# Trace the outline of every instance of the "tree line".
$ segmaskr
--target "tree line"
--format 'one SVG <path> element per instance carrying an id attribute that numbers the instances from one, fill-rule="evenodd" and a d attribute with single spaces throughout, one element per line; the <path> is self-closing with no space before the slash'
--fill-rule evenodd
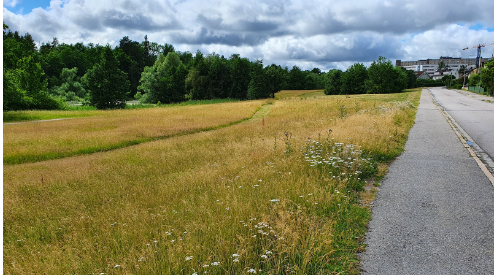
<path id="1" fill-rule="evenodd" d="M 332 70 L 327 73 L 324 92 L 329 95 L 348 94 L 381 93 L 396 93 L 408 88 L 412 88 L 417 87 L 417 79 L 414 72 L 401 67 L 394 67 L 391 61 L 381 56 L 367 68 L 362 63 L 356 63 L 343 72 L 340 70 Z"/>
<path id="2" fill-rule="evenodd" d="M 69 44 L 60 43 L 56 37 L 50 43 L 41 43 L 39 50 L 30 34 L 21 35 L 16 31 L 12 32 L 4 22 L 3 29 L 4 51 L 3 71 L 4 75 L 4 111 L 30 109 L 63 109 L 67 101 L 77 101 L 103 109 L 124 107 L 127 100 L 138 99 L 144 103 L 173 103 L 191 99 L 198 100 L 221 98 L 229 98 L 243 100 L 273 97 L 276 92 L 283 89 L 324 89 L 325 74 L 315 67 L 312 71 L 302 70 L 296 66 L 291 69 L 273 64 L 264 68 L 262 60 L 251 61 L 233 53 L 229 58 L 213 53 L 205 55 L 198 50 L 195 54 L 176 51 L 172 45 L 150 42 L 146 35 L 143 42 L 134 41 L 125 35 L 114 48 L 91 43 L 84 45 L 83 43 Z"/>
<path id="3" fill-rule="evenodd" d="M 393 66 L 392 62 L 381 56 L 367 68 L 359 62 L 349 67 L 346 71 L 332 70 L 326 73 L 317 68 L 310 70 L 302 70 L 295 65 L 290 69 L 273 64 L 264 67 L 262 60 L 251 61 L 237 54 L 233 54 L 227 58 L 214 53 L 205 55 L 199 51 L 195 53 L 176 51 L 172 45 L 150 42 L 146 35 L 143 42 L 134 41 L 125 35 L 114 48 L 91 43 L 86 45 L 82 43 L 70 44 L 59 43 L 57 37 L 48 43 L 42 43 L 38 49 L 30 34 L 21 35 L 16 31 L 12 32 L 4 22 L 3 29 L 4 51 L 3 69 L 4 77 L 3 110 L 46 109 L 61 109 L 67 106 L 67 101 L 75 101 L 101 109 L 124 107 L 129 100 L 137 99 L 143 103 L 174 103 L 190 100 L 223 99 L 228 98 L 242 100 L 274 97 L 275 92 L 285 89 L 297 90 L 310 89 L 323 89 L 327 95 L 375 93 L 395 93 L 407 88 L 444 85 L 443 81 L 424 80 L 416 79 L 414 72 Z"/>

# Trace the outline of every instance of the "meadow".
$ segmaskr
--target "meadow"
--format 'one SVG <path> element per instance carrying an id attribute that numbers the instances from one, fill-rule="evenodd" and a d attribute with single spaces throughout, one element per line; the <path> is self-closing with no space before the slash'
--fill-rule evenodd
<path id="1" fill-rule="evenodd" d="M 110 111 L 88 117 L 79 117 L 60 121 L 4 125 L 4 223 L 3 270 L 6 274 L 360 274 L 358 253 L 365 250 L 363 239 L 370 216 L 369 203 L 373 196 L 373 187 L 384 175 L 390 162 L 401 153 L 413 122 L 420 97 L 420 90 L 411 90 L 400 94 L 348 96 L 323 96 L 315 91 L 311 93 L 283 91 L 276 99 L 197 106 Z M 59 154 L 59 144 L 76 144 L 79 153 L 42 161 L 20 161 L 16 164 L 5 165 L 5 156 L 23 147 L 33 155 Z M 106 148 L 106 141 L 138 140 L 141 134 L 150 140 L 111 149 L 80 153 L 85 148 Z M 51 137 L 37 141 L 36 134 L 49 124 L 59 125 L 56 131 L 46 130 Z M 6 142 L 13 133 L 25 143 Z M 89 132 L 95 132 L 82 137 L 69 131 Z"/>

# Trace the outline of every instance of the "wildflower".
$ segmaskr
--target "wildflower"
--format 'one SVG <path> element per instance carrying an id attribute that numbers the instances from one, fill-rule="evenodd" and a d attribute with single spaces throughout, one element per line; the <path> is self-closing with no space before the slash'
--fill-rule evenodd
<path id="1" fill-rule="evenodd" d="M 236 258 L 232 261 L 235 262 L 239 262 L 239 260 L 240 259 Z"/>
<path id="2" fill-rule="evenodd" d="M 210 265 L 217 266 L 221 263 L 219 262 L 214 262 Z"/>
<path id="3" fill-rule="evenodd" d="M 240 256 L 236 253 L 231 256 L 233 257 L 238 257 Z"/>
<path id="4" fill-rule="evenodd" d="M 268 257 L 268 256 L 264 254 L 262 255 L 261 256 L 261 257 L 267 259 Z"/>
<path id="5" fill-rule="evenodd" d="M 255 269 L 251 268 L 253 269 L 250 269 L 246 272 L 251 273 L 257 273 Z"/>
<path id="6" fill-rule="evenodd" d="M 120 267 L 120 265 L 115 265 L 114 268 L 116 268 Z"/>
<path id="7" fill-rule="evenodd" d="M 270 251 L 266 251 L 265 255 L 266 254 L 272 254 L 272 252 Z"/>
<path id="8" fill-rule="evenodd" d="M 197 274 L 199 273 L 195 272 L 191 275 L 199 275 Z"/>
<path id="9" fill-rule="evenodd" d="M 186 256 L 185 260 L 188 261 L 193 259 L 193 256 Z"/>
<path id="10" fill-rule="evenodd" d="M 210 265 L 206 264 L 202 266 L 203 268 L 210 267 L 208 266 Z"/>
<path id="11" fill-rule="evenodd" d="M 230 207 L 226 207 L 228 208 L 225 208 L 225 210 L 230 210 Z"/>
<path id="12" fill-rule="evenodd" d="M 254 187 L 259 187 L 259 185 L 254 185 Z"/>
<path id="13" fill-rule="evenodd" d="M 278 202 L 281 200 L 277 199 L 272 199 L 269 201 L 274 202 Z"/>

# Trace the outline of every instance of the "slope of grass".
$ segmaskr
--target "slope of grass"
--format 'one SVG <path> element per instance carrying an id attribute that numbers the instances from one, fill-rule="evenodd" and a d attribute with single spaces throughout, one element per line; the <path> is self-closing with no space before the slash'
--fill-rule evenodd
<path id="1" fill-rule="evenodd" d="M 264 124 L 256 120 L 214 130 L 149 142 L 118 150 L 50 161 L 4 166 L 4 274 L 173 274 L 296 274 L 360 274 L 357 253 L 364 250 L 362 241 L 371 212 L 361 202 L 365 182 L 379 176 L 390 159 L 401 152 L 413 120 L 420 95 L 418 91 L 396 95 L 407 100 L 384 102 L 379 100 L 336 97 L 274 101 Z"/>

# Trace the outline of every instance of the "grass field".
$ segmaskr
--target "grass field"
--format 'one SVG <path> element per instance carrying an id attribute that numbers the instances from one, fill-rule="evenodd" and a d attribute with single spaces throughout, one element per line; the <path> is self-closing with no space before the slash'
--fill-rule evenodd
<path id="1" fill-rule="evenodd" d="M 248 101 L 235 103 L 210 105 L 199 105 L 183 107 L 177 106 L 173 107 L 107 111 L 56 112 L 41 111 L 39 117 L 49 118 L 47 117 L 57 118 L 57 114 L 69 119 L 46 122 L 35 122 L 4 125 L 4 164 L 15 164 L 39 161 L 110 150 L 173 136 L 191 133 L 237 123 L 250 118 L 264 103 L 264 101 Z M 31 115 L 36 111 L 30 111 Z"/>
<path id="2" fill-rule="evenodd" d="M 5 274 L 220 274 L 360 274 L 357 253 L 364 251 L 363 238 L 370 215 L 367 203 L 371 197 L 365 185 L 371 185 L 387 171 L 387 164 L 402 151 L 419 102 L 420 91 L 410 91 L 402 94 L 353 96 L 301 97 L 303 93 L 285 94 L 282 100 L 243 102 L 204 106 L 177 107 L 176 119 L 159 120 L 165 113 L 141 127 L 134 126 L 128 131 L 117 131 L 111 139 L 116 140 L 143 132 L 152 137 L 156 132 L 146 132 L 151 127 L 158 127 L 163 131 L 179 127 L 178 131 L 223 125 L 210 131 L 196 131 L 113 150 L 32 163 L 4 165 L 4 231 L 3 270 Z M 63 129 L 74 127 L 83 132 L 97 127 L 126 127 L 122 117 L 145 118 L 153 109 L 108 111 L 101 120 L 98 116 L 66 120 Z M 19 131 L 17 135 L 29 145 L 40 126 Z M 54 135 L 50 138 L 76 143 L 82 138 Z M 85 139 L 91 144 L 110 132 L 102 131 Z M 57 143 L 46 147 L 45 152 L 58 152 Z M 13 143 L 4 143 L 4 153 L 12 150 Z M 12 128 L 4 125 L 4 139 Z M 194 113 L 194 108 L 206 107 L 201 113 Z M 244 118 L 243 123 L 224 125 Z M 83 124 L 77 120 L 97 122 Z M 204 117 L 197 123 L 196 116 Z"/>

